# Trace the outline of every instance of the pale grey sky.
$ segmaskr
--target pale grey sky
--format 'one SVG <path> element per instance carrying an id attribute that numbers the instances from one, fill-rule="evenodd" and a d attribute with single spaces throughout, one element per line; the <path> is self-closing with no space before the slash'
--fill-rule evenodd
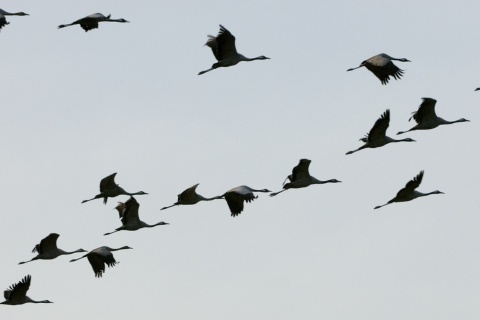
<path id="1" fill-rule="evenodd" d="M 474 320 L 479 318 L 480 283 L 478 169 L 480 122 L 480 68 L 479 1 L 368 1 L 144 1 L 134 3 L 101 0 L 96 2 L 5 0 L 0 7 L 7 11 L 25 11 L 29 17 L 6 17 L 10 23 L 0 33 L 2 115 L 0 122 L 2 148 L 0 182 L 2 201 L 0 289 L 4 289 L 31 273 L 30 298 L 55 302 L 49 305 L 0 306 L 0 319 L 199 319 L 243 319 Z M 287 191 L 272 199 L 263 193 L 236 218 L 232 218 L 224 200 L 159 210 L 175 202 L 178 193 L 198 182 L 198 193 L 210 198 L 242 184 L 277 191 L 301 157 L 311 159 L 310 174 L 321 180 L 335 178 L 343 182 Z M 346 152 L 360 147 L 360 139 L 387 108 L 391 110 L 390 137 L 414 125 L 407 121 L 424 96 L 437 99 L 436 114 L 450 121 L 464 117 L 471 121 L 403 135 L 418 142 L 393 144 L 345 156 Z M 76 255 L 18 265 L 34 256 L 30 249 L 51 232 L 59 233 L 58 247 L 67 250 L 130 246 L 135 249 L 114 253 L 120 263 L 96 280 L 87 260 L 69 263 Z M 171 225 L 103 236 L 121 225 L 114 207 L 129 197 L 80 203 L 98 193 L 99 180 L 116 171 L 116 182 L 129 191 L 146 191 L 149 195 L 137 197 L 141 219 L 150 224 L 164 220 Z M 248 57 L 266 55 L 272 60 L 247 62 L 196 76 L 215 62 L 210 49 L 204 46 L 208 34 L 217 35 L 220 23 L 236 36 L 237 51 Z M 346 73 L 366 59 L 381 52 L 413 62 L 395 64 L 405 70 L 404 77 L 385 86 L 365 68 Z M 372 210 L 387 201 L 422 169 L 426 172 L 419 191 L 441 190 L 446 193 Z M 57 26 L 96 12 L 127 19 L 129 24 L 105 23 L 87 34 L 78 26 L 57 30 Z"/>

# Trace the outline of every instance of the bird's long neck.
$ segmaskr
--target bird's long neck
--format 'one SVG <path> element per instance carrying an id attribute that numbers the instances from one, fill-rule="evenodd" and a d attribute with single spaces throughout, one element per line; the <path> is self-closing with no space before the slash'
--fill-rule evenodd
<path id="1" fill-rule="evenodd" d="M 160 210 L 164 210 L 178 205 L 180 204 L 178 202 L 172 205 L 161 208 Z"/>
<path id="2" fill-rule="evenodd" d="M 332 179 L 324 181 L 319 180 L 314 177 L 310 177 L 312 182 L 312 184 L 319 184 L 332 183 L 337 181 L 334 179 Z"/>
<path id="3" fill-rule="evenodd" d="M 441 118 L 438 118 L 440 123 L 440 124 L 444 125 L 445 124 L 451 124 L 460 122 L 464 122 L 465 121 L 464 119 L 460 119 L 452 121 L 448 121 Z"/>
<path id="4" fill-rule="evenodd" d="M 209 198 L 205 198 L 205 197 L 199 195 L 200 200 L 198 201 L 210 201 L 218 199 L 223 199 L 223 196 L 217 196 Z"/>
<path id="5" fill-rule="evenodd" d="M 64 251 L 59 249 L 60 254 L 63 255 L 67 255 L 81 252 L 85 252 L 84 250 L 80 249 L 74 250 L 76 251 L 68 252 Z"/>
<path id="6" fill-rule="evenodd" d="M 83 256 L 75 259 L 70 260 L 70 262 L 78 261 L 79 260 L 84 258 L 88 256 L 88 253 Z"/>
<path id="7" fill-rule="evenodd" d="M 169 223 L 166 223 L 162 221 L 152 225 L 144 224 L 146 225 L 144 226 L 149 228 L 161 225 L 165 225 Z"/>

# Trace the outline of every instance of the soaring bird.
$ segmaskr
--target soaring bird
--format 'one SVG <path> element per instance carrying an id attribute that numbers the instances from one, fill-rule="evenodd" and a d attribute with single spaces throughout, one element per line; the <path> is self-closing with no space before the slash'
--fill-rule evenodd
<path id="1" fill-rule="evenodd" d="M 220 24 L 220 30 L 217 37 L 212 36 L 208 34 L 208 40 L 205 45 L 209 46 L 218 62 L 212 65 L 210 69 L 203 71 L 199 72 L 198 76 L 200 75 L 220 67 L 229 67 L 237 64 L 242 61 L 265 60 L 270 58 L 263 56 L 259 56 L 255 58 L 248 58 L 238 53 L 235 46 L 235 37 L 224 27 Z"/>
<path id="2" fill-rule="evenodd" d="M 21 281 L 16 284 L 11 285 L 8 289 L 4 291 L 4 296 L 6 300 L 0 304 L 11 305 L 18 305 L 26 303 L 53 303 L 48 300 L 36 301 L 29 298 L 26 294 L 29 289 L 31 281 L 31 276 L 27 274 Z"/>
<path id="3" fill-rule="evenodd" d="M 443 192 L 437 190 L 427 193 L 422 193 L 415 190 L 421 183 L 424 175 L 423 169 L 419 174 L 407 183 L 405 187 L 398 192 L 396 196 L 385 204 L 383 205 L 377 206 L 373 209 L 377 209 L 392 203 L 397 202 L 403 202 L 410 201 L 419 197 L 425 196 L 433 194 L 443 194 Z"/>
<path id="4" fill-rule="evenodd" d="M 142 191 L 139 191 L 135 193 L 131 193 L 127 192 L 117 184 L 115 182 L 115 177 L 117 173 L 114 173 L 102 179 L 100 183 L 100 194 L 96 195 L 94 198 L 82 201 L 82 203 L 86 202 L 100 198 L 103 198 L 106 205 L 107 201 L 107 198 L 111 197 L 112 198 L 121 195 L 127 195 L 131 196 L 136 195 L 144 195 L 148 194 Z"/>
<path id="5" fill-rule="evenodd" d="M 231 212 L 231 216 L 234 217 L 238 216 L 244 209 L 244 202 L 250 202 L 256 199 L 259 196 L 255 196 L 253 192 L 271 192 L 270 190 L 266 189 L 257 190 L 244 185 L 237 187 L 233 188 L 228 191 L 221 196 L 216 198 L 224 198 L 228 205 Z"/>
<path id="6" fill-rule="evenodd" d="M 280 192 L 271 193 L 270 196 L 275 196 L 289 189 L 294 188 L 302 188 L 307 187 L 313 184 L 337 183 L 342 182 L 336 179 L 332 179 L 324 181 L 319 180 L 309 174 L 309 166 L 312 160 L 306 159 L 301 159 L 298 165 L 293 168 L 292 174 L 287 177 L 285 181 L 290 179 L 290 182 L 283 185 L 283 190 L 279 191 Z"/>
<path id="7" fill-rule="evenodd" d="M 11 13 L 5 11 L 1 9 L 0 10 L 0 31 L 4 26 L 9 24 L 9 22 L 7 22 L 5 16 L 28 16 L 28 14 L 23 12 Z"/>
<path id="8" fill-rule="evenodd" d="M 115 266 L 117 262 L 113 256 L 112 251 L 116 251 L 126 249 L 132 249 L 131 247 L 125 246 L 115 249 L 106 246 L 102 246 L 91 251 L 87 254 L 79 258 L 70 260 L 70 263 L 81 259 L 87 257 L 91 265 L 96 277 L 102 277 L 102 275 L 105 271 L 105 263 L 110 267 Z"/>
<path id="9" fill-rule="evenodd" d="M 415 140 L 408 138 L 403 139 L 399 140 L 393 139 L 387 136 L 386 135 L 386 131 L 389 125 L 390 119 L 390 111 L 388 108 L 375 123 L 371 130 L 365 137 L 360 139 L 361 142 L 362 140 L 365 144 L 357 149 L 346 153 L 347 155 L 356 152 L 365 148 L 374 148 L 381 147 L 389 143 L 406 141 L 409 142 L 414 142 Z"/>
<path id="10" fill-rule="evenodd" d="M 122 226 L 118 228 L 112 232 L 106 233 L 103 235 L 107 235 L 123 230 L 134 231 L 143 228 L 149 228 L 154 227 L 160 225 L 165 225 L 169 224 L 162 221 L 153 225 L 147 224 L 139 219 L 139 215 L 138 213 L 140 204 L 132 197 L 124 203 L 124 209 L 121 214 Z M 119 207 L 123 207 L 119 204 L 116 208 L 120 213 Z"/>
<path id="11" fill-rule="evenodd" d="M 382 84 L 385 85 L 389 82 L 391 75 L 394 79 L 399 80 L 403 75 L 403 71 L 393 64 L 392 60 L 395 60 L 405 62 L 410 62 L 410 60 L 403 58 L 394 58 L 386 54 L 382 53 L 365 60 L 361 63 L 359 67 L 353 68 L 348 69 L 347 71 L 351 71 L 362 67 L 366 67 L 369 70 L 378 78 L 379 78 Z"/>
<path id="12" fill-rule="evenodd" d="M 412 128 L 408 130 L 398 132 L 397 135 L 416 130 L 424 130 L 433 129 L 441 125 L 451 124 L 459 122 L 469 122 L 469 120 L 463 118 L 453 121 L 447 121 L 437 116 L 435 112 L 435 107 L 437 100 L 430 98 L 422 98 L 422 102 L 418 110 L 414 112 L 412 117 L 410 117 L 409 121 L 413 118 L 417 124 Z"/>
<path id="13" fill-rule="evenodd" d="M 39 254 L 33 258 L 28 261 L 18 263 L 23 264 L 36 260 L 40 259 L 45 260 L 49 260 L 54 259 L 61 255 L 67 255 L 80 252 L 88 252 L 83 249 L 79 249 L 71 252 L 67 252 L 62 250 L 57 247 L 57 240 L 60 235 L 56 233 L 52 233 L 40 241 L 40 243 L 35 246 L 32 252 L 36 252 Z"/>
<path id="14" fill-rule="evenodd" d="M 58 26 L 58 28 L 62 28 L 78 24 L 87 32 L 90 30 L 98 28 L 99 21 L 100 22 L 115 22 L 126 23 L 130 22 L 122 18 L 120 19 L 110 19 L 111 15 L 105 16 L 103 14 L 99 13 L 95 13 L 75 21 L 69 24 L 63 24 Z"/>
<path id="15" fill-rule="evenodd" d="M 197 188 L 199 184 L 198 183 L 185 190 L 180 194 L 178 196 L 178 201 L 172 205 L 159 209 L 162 210 L 170 208 L 174 206 L 183 205 L 193 205 L 201 201 L 209 201 L 222 198 L 222 196 L 219 196 L 211 198 L 206 198 L 196 193 L 196 188 Z"/>

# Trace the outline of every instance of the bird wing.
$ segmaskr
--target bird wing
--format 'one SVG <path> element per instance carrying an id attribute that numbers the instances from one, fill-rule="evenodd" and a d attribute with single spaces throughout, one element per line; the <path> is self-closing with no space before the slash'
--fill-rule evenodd
<path id="1" fill-rule="evenodd" d="M 114 173 L 102 179 L 100 183 L 100 192 L 102 192 L 113 187 L 116 187 L 117 185 L 114 180 L 117 173 Z"/>
<path id="2" fill-rule="evenodd" d="M 388 108 L 380 117 L 375 123 L 374 125 L 368 134 L 367 139 L 367 141 L 370 141 L 380 139 L 384 137 L 385 137 L 387 128 L 389 127 L 390 117 L 390 111 Z"/>
<path id="3" fill-rule="evenodd" d="M 237 55 L 238 54 L 236 50 L 235 43 L 235 37 L 224 27 L 221 24 L 219 33 L 216 38 L 216 54 L 214 54 L 218 61 L 224 60 Z"/>
<path id="4" fill-rule="evenodd" d="M 4 26 L 9 24 L 9 22 L 7 22 L 5 16 L 4 17 L 1 13 L 0 16 L 0 31 Z"/>
<path id="5" fill-rule="evenodd" d="M 40 244 L 37 244 L 34 249 L 33 252 L 37 252 L 41 254 L 45 252 L 50 251 L 53 249 L 57 249 L 57 245 L 56 243 L 59 236 L 59 235 L 60 234 L 52 233 L 40 241 Z"/>
<path id="6" fill-rule="evenodd" d="M 138 223 L 139 221 L 139 213 L 138 215 L 139 208 L 139 204 L 134 197 L 130 197 L 130 199 L 125 202 L 125 209 L 123 212 L 122 218 L 121 220 L 123 225 L 127 225 L 131 223 Z"/>
<path id="7" fill-rule="evenodd" d="M 11 285 L 8 289 L 4 291 L 4 296 L 6 300 L 16 300 L 16 299 L 25 297 L 27 292 L 29 289 L 31 281 L 31 276 L 27 274 L 21 281 L 16 284 Z"/>
<path id="8" fill-rule="evenodd" d="M 403 74 L 403 70 L 400 69 L 389 59 L 380 55 L 378 55 L 366 60 L 362 64 L 378 78 L 383 84 L 387 84 L 391 76 L 398 80 Z"/>
<path id="9" fill-rule="evenodd" d="M 118 205 L 114 208 L 118 211 L 119 215 L 120 220 L 121 219 L 125 210 L 126 206 L 125 207 L 125 203 L 121 202 L 118 202 Z"/>
<path id="10" fill-rule="evenodd" d="M 195 184 L 195 185 L 185 190 L 180 194 L 178 196 L 178 202 L 192 202 L 188 200 L 195 200 L 196 198 L 196 188 L 197 188 L 199 184 Z"/>
<path id="11" fill-rule="evenodd" d="M 95 274 L 95 277 L 102 277 L 102 275 L 105 271 L 105 265 L 104 261 L 103 256 L 95 252 L 90 252 L 87 257 Z"/>
<path id="12" fill-rule="evenodd" d="M 411 120 L 412 117 L 416 122 L 418 124 L 425 120 L 430 119 L 436 118 L 435 107 L 436 103 L 436 99 L 426 98 L 422 98 L 423 100 L 419 108 L 413 115 L 409 120 Z"/>
<path id="13" fill-rule="evenodd" d="M 244 207 L 244 195 L 239 194 L 235 192 L 227 192 L 225 195 L 225 199 L 228 205 L 231 212 L 231 216 L 234 217 L 238 215 L 243 211 Z"/>
<path id="14" fill-rule="evenodd" d="M 422 169 L 419 174 L 407 183 L 406 186 L 397 193 L 397 197 L 401 197 L 408 194 L 412 193 L 421 183 L 423 178 L 424 171 Z"/>
<path id="15" fill-rule="evenodd" d="M 310 161 L 305 159 L 302 159 L 297 166 L 294 167 L 292 171 L 292 175 L 287 178 L 289 178 L 291 182 L 304 179 L 309 177 L 309 167 Z"/>

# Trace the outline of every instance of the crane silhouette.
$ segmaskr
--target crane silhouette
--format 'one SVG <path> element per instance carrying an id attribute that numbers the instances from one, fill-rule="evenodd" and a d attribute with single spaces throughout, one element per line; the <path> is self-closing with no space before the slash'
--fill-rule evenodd
<path id="1" fill-rule="evenodd" d="M 403 70 L 400 69 L 391 61 L 394 60 L 405 62 L 412 62 L 405 58 L 394 58 L 384 53 L 382 53 L 368 59 L 364 61 L 357 67 L 348 69 L 347 71 L 351 71 L 363 67 L 365 67 L 375 75 L 381 82 L 384 85 L 388 84 L 391 76 L 398 81 L 403 75 Z"/>
<path id="2" fill-rule="evenodd" d="M 198 183 L 187 189 L 182 192 L 182 193 L 178 195 L 178 201 L 172 205 L 165 207 L 164 207 L 159 210 L 164 210 L 175 206 L 182 205 L 193 205 L 201 201 L 209 201 L 217 199 L 222 199 L 222 196 L 218 196 L 210 198 L 206 198 L 196 193 L 196 188 L 197 188 L 199 184 Z"/>
<path id="3" fill-rule="evenodd" d="M 100 183 L 100 194 L 96 195 L 94 198 L 81 201 L 83 203 L 97 199 L 102 198 L 104 199 L 104 204 L 106 204 L 109 197 L 112 198 L 121 195 L 127 195 L 131 196 L 136 195 L 146 195 L 147 193 L 140 191 L 133 193 L 126 192 L 125 190 L 115 183 L 115 177 L 117 173 L 114 173 L 102 179 Z"/>
<path id="4" fill-rule="evenodd" d="M 49 260 L 54 259 L 61 255 L 67 255 L 75 253 L 84 252 L 88 252 L 83 249 L 78 249 L 74 251 L 70 252 L 66 252 L 62 250 L 57 247 L 57 240 L 60 235 L 56 233 L 52 233 L 40 241 L 40 243 L 35 246 L 32 252 L 36 252 L 39 254 L 33 258 L 28 261 L 18 263 L 20 264 L 24 264 L 32 261 L 41 259 L 44 260 Z"/>
<path id="5" fill-rule="evenodd" d="M 105 263 L 109 267 L 113 267 L 118 263 L 113 256 L 112 251 L 115 251 L 127 249 L 133 249 L 128 246 L 124 246 L 116 249 L 105 246 L 102 246 L 91 251 L 85 255 L 79 258 L 70 260 L 70 262 L 74 262 L 87 257 L 90 264 L 95 274 L 95 277 L 101 277 L 105 271 Z"/>
<path id="6" fill-rule="evenodd" d="M 9 24 L 6 19 L 6 16 L 28 16 L 28 14 L 23 12 L 10 13 L 1 9 L 0 10 L 0 30 L 5 26 Z"/>
<path id="7" fill-rule="evenodd" d="M 12 285 L 6 290 L 4 292 L 5 301 L 0 303 L 0 304 L 11 305 L 19 305 L 27 303 L 53 303 L 48 300 L 37 301 L 33 300 L 26 295 L 31 283 L 31 276 L 27 274 L 22 280 L 17 283 Z"/>
<path id="8" fill-rule="evenodd" d="M 99 21 L 100 22 L 115 22 L 126 23 L 130 22 L 122 18 L 118 19 L 110 19 L 111 15 L 105 16 L 103 14 L 99 13 L 95 13 L 75 21 L 69 24 L 63 24 L 58 26 L 59 29 L 62 28 L 75 25 L 78 24 L 87 32 L 90 30 L 98 28 Z"/>
<path id="9" fill-rule="evenodd" d="M 301 159 L 298 165 L 293 168 L 292 174 L 287 177 L 285 181 L 283 186 L 283 190 L 276 192 L 270 194 L 271 197 L 275 196 L 289 189 L 294 188 L 302 188 L 307 187 L 313 184 L 338 183 L 342 182 L 336 179 L 332 179 L 324 181 L 319 180 L 309 174 L 309 166 L 312 160 L 306 159 Z M 290 180 L 290 182 L 285 184 L 286 180 Z"/>
<path id="10" fill-rule="evenodd" d="M 259 189 L 261 190 L 254 189 L 245 185 L 243 185 L 231 189 L 222 195 L 216 198 L 224 198 L 228 205 L 231 212 L 231 216 L 234 217 L 238 216 L 244 209 L 244 202 L 249 203 L 259 197 L 255 196 L 253 192 L 272 192 L 267 189 Z"/>
<path id="11" fill-rule="evenodd" d="M 121 202 L 116 208 L 121 216 L 122 226 L 118 228 L 114 231 L 103 234 L 108 235 L 122 230 L 133 231 L 143 228 L 149 228 L 154 227 L 160 225 L 167 225 L 168 223 L 163 222 L 159 222 L 153 225 L 150 225 L 144 222 L 139 219 L 139 204 L 133 196 L 123 204 L 123 207 Z M 121 213 L 120 213 L 121 209 L 123 209 Z"/>
<path id="12" fill-rule="evenodd" d="M 405 187 L 401 189 L 393 199 L 389 200 L 386 204 L 374 207 L 374 209 L 378 209 L 392 203 L 397 202 L 404 202 L 413 200 L 419 197 L 427 196 L 433 194 L 443 194 L 443 192 L 437 190 L 427 193 L 422 193 L 414 189 L 418 188 L 422 181 L 424 173 L 423 169 L 419 174 L 407 183 Z"/>
<path id="13" fill-rule="evenodd" d="M 416 130 L 426 130 L 433 129 L 441 125 L 451 124 L 461 122 L 469 122 L 469 120 L 463 118 L 453 121 L 447 121 L 437 116 L 435 112 L 436 100 L 431 98 L 422 98 L 423 101 L 417 111 L 413 113 L 412 117 L 410 117 L 409 121 L 413 118 L 417 124 L 409 130 L 403 131 L 398 132 L 397 135 Z"/>
<path id="14" fill-rule="evenodd" d="M 401 141 L 410 142 L 414 142 L 415 140 L 408 138 L 403 139 L 399 140 L 393 139 L 387 136 L 386 135 L 386 131 L 389 126 L 390 118 L 390 111 L 388 108 L 375 123 L 371 130 L 365 137 L 360 139 L 361 142 L 362 140 L 365 144 L 357 149 L 346 153 L 348 155 L 363 149 L 368 148 L 374 148 L 381 147 L 389 143 L 396 142 L 403 142 Z"/>
<path id="15" fill-rule="evenodd" d="M 217 37 L 212 36 L 208 34 L 208 40 L 205 45 L 209 46 L 218 62 L 213 64 L 211 68 L 207 70 L 202 71 L 197 75 L 200 75 L 220 67 L 229 67 L 237 64 L 242 61 L 266 60 L 270 58 L 264 56 L 260 56 L 253 58 L 248 58 L 238 53 L 235 46 L 235 37 L 224 27 L 220 24 L 220 30 Z"/>

